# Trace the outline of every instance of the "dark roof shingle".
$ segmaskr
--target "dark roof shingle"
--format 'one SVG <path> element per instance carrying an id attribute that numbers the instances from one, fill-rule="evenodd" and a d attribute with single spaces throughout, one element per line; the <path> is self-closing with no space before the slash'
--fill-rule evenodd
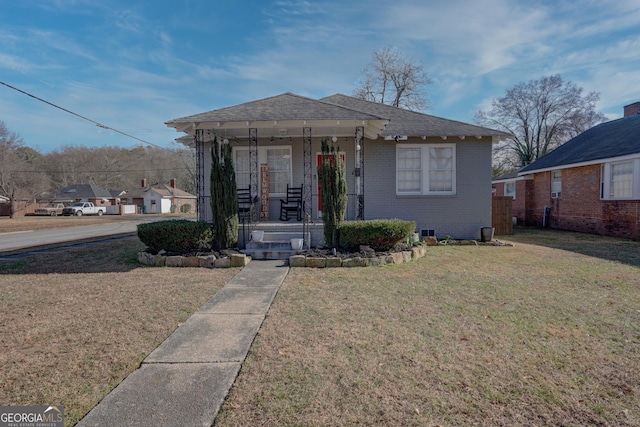
<path id="1" fill-rule="evenodd" d="M 520 174 L 576 164 L 594 162 L 634 154 L 640 154 L 640 113 L 630 116 L 600 124 L 589 129 L 565 143 L 529 165 L 520 170 Z"/>
<path id="2" fill-rule="evenodd" d="M 336 94 L 322 99 L 321 100 L 390 119 L 390 123 L 380 134 L 384 136 L 402 135 L 410 136 L 509 136 L 509 134 L 496 130 L 413 111 L 375 102 L 364 100 L 341 94 Z"/>

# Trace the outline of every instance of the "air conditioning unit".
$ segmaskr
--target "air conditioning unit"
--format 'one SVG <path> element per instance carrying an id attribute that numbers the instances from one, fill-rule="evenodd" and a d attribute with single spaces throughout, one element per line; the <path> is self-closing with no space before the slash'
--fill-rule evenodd
<path id="1" fill-rule="evenodd" d="M 551 194 L 551 198 L 557 198 L 561 197 L 561 192 L 552 192 Z"/>

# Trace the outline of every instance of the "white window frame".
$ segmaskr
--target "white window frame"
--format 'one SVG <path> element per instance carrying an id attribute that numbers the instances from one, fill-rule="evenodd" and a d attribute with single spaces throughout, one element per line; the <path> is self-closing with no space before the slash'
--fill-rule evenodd
<path id="1" fill-rule="evenodd" d="M 506 181 L 504 185 L 504 196 L 510 196 L 513 198 L 511 199 L 516 199 L 516 181 Z M 512 186 L 512 191 L 509 191 L 509 186 Z"/>
<path id="2" fill-rule="evenodd" d="M 423 195 L 434 196 L 448 196 L 456 194 L 457 156 L 455 143 L 448 143 L 444 144 L 396 144 L 396 195 L 401 196 Z M 429 167 L 430 163 L 429 152 L 430 148 L 451 148 L 452 150 L 451 186 L 451 190 L 435 191 L 430 191 L 429 174 Z M 420 163 L 419 167 L 420 177 L 420 189 L 412 191 L 401 191 L 401 175 L 402 169 L 400 169 L 400 154 L 402 149 L 418 149 L 420 153 Z"/>
<path id="3" fill-rule="evenodd" d="M 551 198 L 557 198 L 561 197 L 562 185 L 562 170 L 552 170 L 551 173 Z"/>
<path id="4" fill-rule="evenodd" d="M 635 200 L 640 199 L 640 157 L 612 162 L 604 163 L 601 169 L 601 187 L 600 198 L 603 200 Z M 631 190 L 629 195 L 621 196 L 616 196 L 613 192 L 614 190 L 615 180 L 612 174 L 615 167 L 621 165 L 631 163 Z"/>
<path id="5" fill-rule="evenodd" d="M 268 146 L 258 147 L 257 155 L 258 167 L 260 164 L 267 163 L 268 158 L 267 153 L 268 150 L 288 150 L 289 155 L 288 183 L 291 187 L 293 178 L 292 169 L 292 147 L 289 145 L 279 145 L 277 146 Z M 236 153 L 239 151 L 249 151 L 249 147 L 233 147 L 233 154 L 234 168 L 238 167 L 237 166 L 236 161 Z M 285 197 L 287 192 L 271 192 L 270 190 L 269 197 Z M 254 188 L 252 192 L 256 191 Z"/>

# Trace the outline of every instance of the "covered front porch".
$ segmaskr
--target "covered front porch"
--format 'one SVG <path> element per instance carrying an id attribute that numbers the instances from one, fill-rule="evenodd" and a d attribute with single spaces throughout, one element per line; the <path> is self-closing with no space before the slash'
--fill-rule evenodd
<path id="1" fill-rule="evenodd" d="M 210 191 L 211 149 L 214 139 L 223 144 L 230 144 L 232 148 L 237 187 L 249 191 L 255 204 L 248 215 L 242 215 L 240 232 L 262 228 L 274 230 L 280 227 L 293 231 L 298 228 L 307 248 L 318 244 L 322 241 L 321 209 L 322 202 L 318 197 L 319 192 L 317 166 L 321 158 L 321 140 L 326 139 L 334 144 L 345 161 L 348 193 L 347 219 L 365 219 L 364 182 L 365 166 L 364 162 L 365 140 L 375 140 L 388 123 L 387 119 L 327 102 L 315 100 L 288 93 L 277 96 L 170 121 L 167 125 L 187 134 L 178 141 L 195 148 L 198 179 L 198 220 L 210 222 L 212 218 Z M 286 222 L 281 222 L 281 200 L 285 199 L 289 187 L 298 187 L 302 189 L 300 214 Z M 241 247 L 249 238 L 241 235 Z"/>

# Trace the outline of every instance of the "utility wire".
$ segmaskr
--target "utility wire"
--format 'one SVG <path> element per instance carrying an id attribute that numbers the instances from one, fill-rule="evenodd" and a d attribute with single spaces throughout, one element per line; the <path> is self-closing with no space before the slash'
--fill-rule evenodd
<path id="1" fill-rule="evenodd" d="M 165 150 L 172 151 L 169 149 L 149 142 L 142 139 L 119 130 L 106 125 L 74 112 L 38 97 L 34 95 L 1 81 L 0 80 L 0 84 L 5 86 L 51 106 L 73 115 L 82 119 L 90 122 L 101 128 L 113 131 L 120 134 L 133 139 L 137 140 L 146 144 L 151 145 Z"/>

